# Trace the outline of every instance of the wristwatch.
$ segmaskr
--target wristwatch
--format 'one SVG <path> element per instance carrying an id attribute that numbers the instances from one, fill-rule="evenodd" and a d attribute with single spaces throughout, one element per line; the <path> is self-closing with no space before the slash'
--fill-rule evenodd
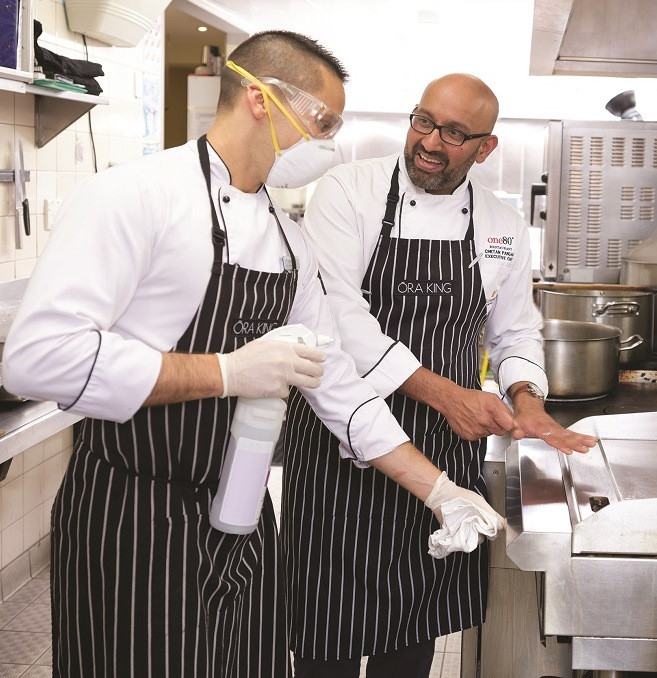
<path id="1" fill-rule="evenodd" d="M 545 402 L 545 395 L 539 387 L 535 384 L 531 382 L 528 382 L 515 391 L 513 395 L 514 397 L 518 394 L 522 392 L 526 392 L 532 396 L 539 399 L 543 402 Z"/>

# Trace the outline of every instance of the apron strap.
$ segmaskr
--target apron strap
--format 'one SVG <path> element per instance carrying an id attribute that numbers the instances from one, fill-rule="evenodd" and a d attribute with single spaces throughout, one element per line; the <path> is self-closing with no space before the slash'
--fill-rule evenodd
<path id="1" fill-rule="evenodd" d="M 387 196 L 387 200 L 385 214 L 382 221 L 382 225 L 381 236 L 389 237 L 394 226 L 397 205 L 399 201 L 399 160 L 397 160 L 391 179 L 389 191 Z"/>
<path id="2" fill-rule="evenodd" d="M 220 255 L 223 250 L 226 238 L 225 232 L 221 229 L 214 204 L 211 191 L 211 176 L 209 156 L 207 146 L 207 137 L 204 135 L 197 140 L 200 162 L 206 184 L 210 202 L 213 227 L 212 234 L 213 243 L 215 247 L 215 258 L 221 261 L 222 257 Z"/>
<path id="3" fill-rule="evenodd" d="M 279 230 L 284 241 L 290 257 L 292 266 L 292 270 L 294 271 L 298 270 L 296 258 L 292 250 L 288 240 L 286 236 L 276 212 L 274 205 L 265 186 L 262 186 L 265 192 L 269 201 L 269 210 L 276 220 Z"/>
<path id="4" fill-rule="evenodd" d="M 464 240 L 474 240 L 474 232 L 473 209 L 473 191 L 471 182 L 468 182 L 469 200 L 469 223 L 468 228 L 465 235 Z"/>

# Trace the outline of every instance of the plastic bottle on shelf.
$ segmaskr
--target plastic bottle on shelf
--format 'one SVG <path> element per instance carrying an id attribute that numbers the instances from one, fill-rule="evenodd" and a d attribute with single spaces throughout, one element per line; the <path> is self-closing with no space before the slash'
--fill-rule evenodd
<path id="1" fill-rule="evenodd" d="M 286 410 L 286 403 L 282 398 L 251 399 L 240 397 L 237 401 L 230 431 L 231 435 L 217 492 L 211 506 L 209 518 L 211 524 L 215 529 L 232 534 L 248 534 L 256 529 L 260 516 L 275 447 L 279 437 Z M 259 340 L 274 340 L 305 344 L 314 347 L 330 343 L 332 338 L 322 335 L 316 335 L 302 324 L 281 326 L 264 335 Z"/>

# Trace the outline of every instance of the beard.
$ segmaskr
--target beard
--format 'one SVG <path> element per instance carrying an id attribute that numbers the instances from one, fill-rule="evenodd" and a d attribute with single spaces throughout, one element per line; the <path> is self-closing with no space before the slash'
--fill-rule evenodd
<path id="1" fill-rule="evenodd" d="M 405 165 L 410 179 L 415 186 L 428 192 L 449 190 L 451 192 L 461 183 L 474 163 L 478 149 L 457 165 L 450 166 L 447 154 L 441 151 L 427 152 L 422 145 L 422 141 L 418 141 L 410 150 L 407 144 L 404 150 Z M 424 156 L 438 160 L 443 164 L 443 169 L 434 172 L 422 170 L 415 165 L 414 158 L 420 151 Z"/>

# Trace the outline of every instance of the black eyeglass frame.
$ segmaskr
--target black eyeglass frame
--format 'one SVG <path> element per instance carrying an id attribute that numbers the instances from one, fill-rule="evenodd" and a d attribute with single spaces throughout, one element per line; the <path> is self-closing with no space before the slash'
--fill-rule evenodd
<path id="1" fill-rule="evenodd" d="M 424 115 L 412 113 L 409 116 L 410 125 L 415 132 L 429 136 L 436 128 L 439 132 L 440 138 L 447 144 L 459 147 L 463 145 L 467 141 L 474 139 L 490 136 L 492 132 L 473 134 L 466 134 L 457 129 L 463 136 L 463 141 L 460 143 L 454 143 L 454 141 L 443 138 L 442 130 L 445 128 L 454 127 L 449 125 L 438 125 Z M 430 131 L 426 132 L 416 129 L 413 125 L 413 118 L 423 118 L 434 125 Z"/>

